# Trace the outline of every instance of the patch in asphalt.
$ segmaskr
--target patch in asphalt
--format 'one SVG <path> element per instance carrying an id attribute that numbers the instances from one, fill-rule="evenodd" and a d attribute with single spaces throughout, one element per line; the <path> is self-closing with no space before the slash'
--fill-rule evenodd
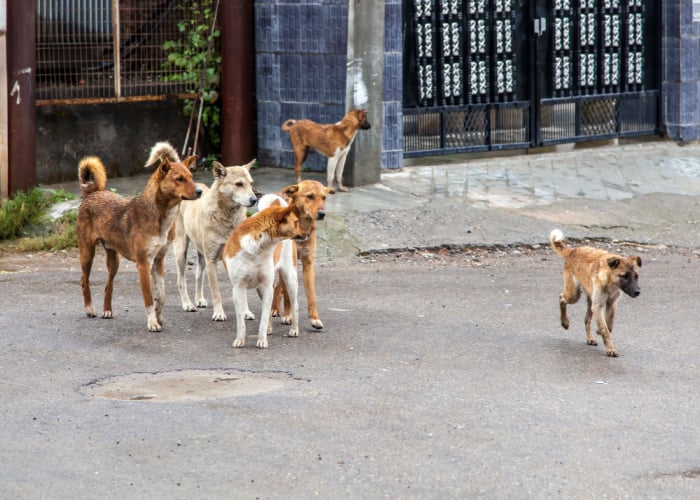
<path id="1" fill-rule="evenodd" d="M 254 372 L 231 369 L 212 369 L 194 370 L 190 369 L 155 373 L 136 373 L 102 379 L 83 386 L 80 391 L 88 396 L 112 400 L 160 402 L 199 401 L 259 394 L 278 390 L 294 379 L 286 372 Z"/>

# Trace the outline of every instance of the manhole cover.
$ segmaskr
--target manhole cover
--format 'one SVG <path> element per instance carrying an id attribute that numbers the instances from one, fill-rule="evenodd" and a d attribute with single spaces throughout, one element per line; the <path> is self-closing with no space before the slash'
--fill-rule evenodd
<path id="1" fill-rule="evenodd" d="M 82 387 L 81 392 L 89 396 L 115 400 L 167 402 L 180 401 L 197 401 L 258 394 L 276 390 L 284 386 L 291 378 L 289 374 L 277 372 L 251 372 L 232 369 L 212 369 L 208 370 L 186 370 L 155 373 L 138 373 L 98 380 Z"/>

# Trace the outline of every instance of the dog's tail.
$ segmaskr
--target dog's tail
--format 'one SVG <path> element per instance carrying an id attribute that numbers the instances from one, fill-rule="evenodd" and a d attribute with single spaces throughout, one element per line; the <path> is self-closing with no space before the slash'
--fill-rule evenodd
<path id="1" fill-rule="evenodd" d="M 168 142 L 157 142 L 151 149 L 148 159 L 145 164 L 145 167 L 150 166 L 157 162 L 161 162 L 165 159 L 173 163 L 180 162 L 179 156 L 173 146 Z"/>
<path id="2" fill-rule="evenodd" d="M 553 229 L 550 234 L 550 242 L 551 246 L 556 253 L 564 258 L 567 248 L 564 244 L 564 236 L 561 230 L 557 229 Z"/>
<path id="3" fill-rule="evenodd" d="M 93 156 L 83 157 L 79 164 L 78 171 L 78 178 L 81 189 L 81 194 L 84 197 L 96 191 L 100 191 L 105 189 L 107 176 L 105 167 L 99 157 Z"/>
<path id="4" fill-rule="evenodd" d="M 289 132 L 294 125 L 296 124 L 296 120 L 292 119 L 288 119 L 281 125 L 282 130 Z"/>

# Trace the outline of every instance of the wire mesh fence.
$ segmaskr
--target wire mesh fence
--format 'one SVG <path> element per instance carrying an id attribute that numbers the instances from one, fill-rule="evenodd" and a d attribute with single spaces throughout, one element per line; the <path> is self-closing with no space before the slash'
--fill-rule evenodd
<path id="1" fill-rule="evenodd" d="M 191 97 L 197 90 L 202 63 L 200 55 L 209 35 L 213 16 L 214 0 L 35 0 L 37 4 L 36 32 L 37 105 L 160 99 L 168 96 Z"/>

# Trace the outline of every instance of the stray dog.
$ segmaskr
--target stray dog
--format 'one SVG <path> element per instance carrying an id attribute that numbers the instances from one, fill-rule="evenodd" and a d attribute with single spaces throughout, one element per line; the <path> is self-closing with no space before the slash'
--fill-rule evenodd
<path id="1" fill-rule="evenodd" d="M 308 238 L 308 232 L 302 228 L 292 206 L 285 207 L 271 206 L 240 223 L 231 234 L 223 250 L 223 260 L 232 284 L 232 292 L 236 318 L 236 337 L 232 345 L 236 348 L 244 347 L 246 337 L 245 314 L 248 310 L 246 294 L 248 289 L 256 288 L 262 302 L 260 321 L 258 333 L 257 348 L 268 348 L 267 335 L 270 323 L 274 276 L 275 272 L 273 260 L 273 253 L 278 242 L 288 238 L 302 240 Z"/>
<path id="2" fill-rule="evenodd" d="M 284 316 L 281 323 L 291 325 L 288 335 L 290 337 L 297 337 L 299 333 L 298 322 L 298 297 L 297 246 L 292 240 L 286 239 L 276 245 L 273 257 L 275 269 L 275 276 L 273 284 L 274 292 L 271 316 L 279 316 L 279 291 L 284 287 L 285 295 L 287 302 Z M 258 203 L 259 211 L 271 206 L 278 206 L 287 207 L 288 203 L 282 198 L 275 194 L 267 194 L 260 199 Z"/>
<path id="3" fill-rule="evenodd" d="M 299 218 L 301 226 L 310 233 L 306 240 L 297 243 L 297 253 L 302 262 L 303 283 L 307 300 L 308 314 L 313 328 L 322 329 L 324 325 L 320 319 L 316 302 L 314 261 L 316 253 L 316 221 L 325 219 L 325 204 L 327 195 L 336 193 L 334 189 L 323 186 L 320 182 L 313 180 L 306 180 L 294 185 L 287 186 L 281 191 L 282 196 L 287 199 Z M 285 284 L 282 278 L 275 292 L 275 299 L 273 303 L 273 316 L 280 313 L 280 297 L 284 295 L 287 311 L 290 307 L 290 301 L 285 289 Z M 283 319 L 283 323 L 287 323 L 287 319 Z"/>
<path id="4" fill-rule="evenodd" d="M 148 331 L 161 331 L 163 305 L 165 299 L 164 268 L 163 262 L 173 236 L 172 228 L 182 200 L 192 200 L 201 196 L 201 189 L 194 184 L 190 167 L 196 160 L 196 156 L 191 156 L 181 162 L 174 148 L 168 142 L 160 142 L 152 148 L 146 166 L 159 162 L 142 194 L 134 199 L 128 200 L 106 190 L 106 170 L 100 159 L 94 156 L 84 157 L 79 164 L 78 174 L 83 200 L 79 208 L 76 229 L 82 273 L 81 281 L 85 310 L 88 317 L 96 317 L 90 291 L 89 278 L 97 244 L 101 244 L 105 250 L 108 275 L 106 283 L 102 318 L 113 318 L 111 302 L 114 278 L 119 268 L 119 255 L 136 263 L 147 317 Z"/>
<path id="5" fill-rule="evenodd" d="M 342 120 L 334 124 L 319 124 L 308 119 L 299 120 L 289 119 L 282 124 L 282 130 L 289 132 L 295 158 L 294 170 L 297 183 L 301 182 L 301 168 L 307 157 L 310 148 L 315 149 L 327 157 L 327 186 L 332 189 L 334 177 L 337 182 L 338 191 L 347 191 L 347 188 L 343 185 L 342 180 L 346 158 L 358 130 L 366 130 L 372 128 L 367 119 L 367 111 L 363 109 L 352 109 L 344 116 Z"/>
<path id="6" fill-rule="evenodd" d="M 556 229 L 550 233 L 550 243 L 555 252 L 565 260 L 563 273 L 564 289 L 559 298 L 560 306 L 561 324 L 564 329 L 569 329 L 569 320 L 567 314 L 567 304 L 574 304 L 579 300 L 582 287 L 586 294 L 588 304 L 585 320 L 585 328 L 588 345 L 598 345 L 591 331 L 591 320 L 595 318 L 598 328 L 598 334 L 602 336 L 608 356 L 618 357 L 612 338 L 612 331 L 617 304 L 621 291 L 634 298 L 638 297 L 641 292 L 638 282 L 639 275 L 638 268 L 642 266 L 641 258 L 637 256 L 625 257 L 609 253 L 601 249 L 589 247 L 568 248 L 563 244 L 564 236 L 560 230 Z"/>
<path id="7" fill-rule="evenodd" d="M 246 165 L 225 167 L 219 162 L 213 162 L 213 172 L 214 180 L 210 189 L 202 185 L 203 193 L 199 200 L 182 202 L 175 226 L 175 238 L 173 246 L 177 265 L 177 283 L 183 311 L 196 311 L 197 307 L 208 307 L 203 293 L 204 271 L 206 271 L 214 307 L 212 321 L 223 321 L 227 319 L 223 308 L 216 268 L 217 262 L 220 258 L 225 244 L 232 230 L 241 222 L 246 219 L 246 207 L 253 207 L 257 200 L 250 171 L 255 159 Z M 195 279 L 195 305 L 191 302 L 187 290 L 185 271 L 189 242 L 194 243 L 198 258 Z"/>

